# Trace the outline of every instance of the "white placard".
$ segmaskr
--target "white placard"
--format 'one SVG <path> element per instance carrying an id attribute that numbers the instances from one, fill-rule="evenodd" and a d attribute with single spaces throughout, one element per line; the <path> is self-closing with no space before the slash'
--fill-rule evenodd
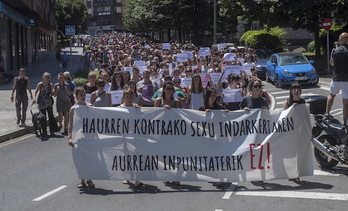
<path id="1" fill-rule="evenodd" d="M 181 86 L 187 88 L 191 86 L 192 78 L 181 78 Z"/>
<path id="2" fill-rule="evenodd" d="M 128 73 L 133 74 L 133 67 L 124 67 L 124 70 L 130 72 Z"/>
<path id="3" fill-rule="evenodd" d="M 197 69 L 199 67 L 197 66 L 191 66 L 191 69 L 194 74 L 195 72 L 194 73 L 195 69 Z"/>
<path id="4" fill-rule="evenodd" d="M 224 93 L 223 101 L 224 103 L 235 102 L 241 102 L 243 98 L 242 93 L 242 89 L 223 89 L 223 95 Z"/>
<path id="5" fill-rule="evenodd" d="M 226 53 L 225 55 L 224 53 L 223 60 L 224 61 L 228 61 L 229 62 L 236 61 L 236 54 L 234 53 Z"/>
<path id="6" fill-rule="evenodd" d="M 187 55 L 189 59 L 194 59 L 193 53 L 190 51 L 182 51 L 184 52 L 182 53 Z"/>
<path id="7" fill-rule="evenodd" d="M 84 100 L 88 103 L 90 103 L 91 95 L 92 94 L 86 93 L 86 100 Z"/>
<path id="8" fill-rule="evenodd" d="M 134 65 L 138 67 L 139 68 L 142 66 L 146 66 L 146 62 L 144 61 L 134 61 Z"/>
<path id="9" fill-rule="evenodd" d="M 222 73 L 210 73 L 211 81 L 212 79 L 213 84 L 218 84 L 218 82 L 220 78 L 220 75 L 221 77 Z"/>
<path id="10" fill-rule="evenodd" d="M 243 68 L 247 75 L 251 75 L 251 68 L 256 65 L 253 63 L 244 63 Z"/>
<path id="11" fill-rule="evenodd" d="M 224 76 L 223 76 L 225 80 L 228 76 L 228 75 L 232 73 L 232 74 L 236 74 L 241 77 L 241 71 L 243 71 L 244 70 L 242 66 L 238 65 L 225 65 L 224 67 L 223 65 L 224 72 Z"/>
<path id="12" fill-rule="evenodd" d="M 210 56 L 211 55 L 210 48 L 208 47 L 201 47 L 199 51 L 199 56 L 203 56 L 202 57 L 206 56 Z"/>
<path id="13" fill-rule="evenodd" d="M 177 60 L 176 58 L 177 62 L 188 62 L 188 56 L 185 54 L 177 54 Z"/>
<path id="14" fill-rule="evenodd" d="M 113 91 L 108 91 L 110 92 L 112 101 L 112 105 L 122 104 L 121 103 L 121 102 L 123 94 L 123 90 L 111 90 Z"/>
<path id="15" fill-rule="evenodd" d="M 218 50 L 219 50 L 223 49 L 227 47 L 227 44 L 226 43 L 222 43 L 218 45 Z"/>
<path id="16" fill-rule="evenodd" d="M 237 62 L 238 60 L 241 64 L 242 66 L 244 63 L 244 58 L 237 58 Z"/>
<path id="17" fill-rule="evenodd" d="M 171 49 L 171 47 L 170 43 L 162 43 L 162 49 L 165 50 Z"/>

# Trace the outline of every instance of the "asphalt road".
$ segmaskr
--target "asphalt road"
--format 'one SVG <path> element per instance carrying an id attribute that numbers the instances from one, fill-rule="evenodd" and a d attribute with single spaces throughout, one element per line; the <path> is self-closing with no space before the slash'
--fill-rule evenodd
<path id="1" fill-rule="evenodd" d="M 78 181 L 71 155 L 71 149 L 68 145 L 65 136 L 51 138 L 46 141 L 40 141 L 33 133 L 13 140 L 0 144 L 0 210 L 9 211 L 27 210 L 31 211 L 46 210 L 131 210 L 211 210 L 215 211 L 236 210 L 346 210 L 348 195 L 347 173 L 346 168 L 339 166 L 329 171 L 320 168 L 314 159 L 315 175 L 301 178 L 307 182 L 299 185 L 287 180 L 266 181 L 263 186 L 255 186 L 249 182 L 229 183 L 222 187 L 215 186 L 211 183 L 201 182 L 182 182 L 181 186 L 171 185 L 164 185 L 161 181 L 155 182 L 144 181 L 145 185 L 139 189 L 134 189 L 133 180 L 130 185 L 125 185 L 120 181 L 95 181 L 96 185 L 95 189 L 88 188 L 80 190 L 76 188 Z M 275 101 L 275 109 L 280 109 L 284 100 L 288 95 L 288 89 L 277 89 L 273 85 L 265 83 L 265 89 L 271 93 Z M 322 95 L 326 96 L 328 87 L 304 87 L 302 96 L 313 95 Z M 338 119 L 342 118 L 341 96 L 337 95 L 332 111 L 333 115 Z"/>

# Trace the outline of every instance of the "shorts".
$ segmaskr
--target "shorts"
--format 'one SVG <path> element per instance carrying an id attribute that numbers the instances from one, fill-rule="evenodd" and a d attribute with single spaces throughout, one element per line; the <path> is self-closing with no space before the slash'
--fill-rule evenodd
<path id="1" fill-rule="evenodd" d="M 333 81 L 332 79 L 330 87 L 330 94 L 336 95 L 338 94 L 341 89 L 342 91 L 342 98 L 344 99 L 348 99 L 348 81 Z"/>

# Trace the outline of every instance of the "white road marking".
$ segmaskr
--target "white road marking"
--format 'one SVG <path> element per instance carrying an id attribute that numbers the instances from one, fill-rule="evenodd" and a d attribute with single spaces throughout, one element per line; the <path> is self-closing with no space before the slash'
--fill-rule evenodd
<path id="1" fill-rule="evenodd" d="M 339 174 L 337 174 L 333 172 L 328 172 L 320 170 L 314 170 L 314 175 L 319 176 L 342 176 L 342 174 L 337 173 Z"/>
<path id="2" fill-rule="evenodd" d="M 228 191 L 224 194 L 223 199 L 229 199 L 230 197 L 233 193 L 238 183 L 232 183 L 228 189 Z"/>
<path id="3" fill-rule="evenodd" d="M 39 197 L 34 199 L 33 201 L 39 201 L 59 191 L 67 187 L 67 185 L 64 185 L 60 186 L 60 187 L 53 190 Z"/>
<path id="4" fill-rule="evenodd" d="M 273 95 L 280 94 L 289 94 L 289 90 L 284 91 L 272 92 Z"/>
<path id="5" fill-rule="evenodd" d="M 330 193 L 309 192 L 291 191 L 268 191 L 270 190 L 262 191 L 254 191 L 242 190 L 236 192 L 236 195 L 243 196 L 257 196 L 272 197 L 293 198 L 299 198 L 314 199 L 333 200 L 348 200 L 348 194 Z"/>

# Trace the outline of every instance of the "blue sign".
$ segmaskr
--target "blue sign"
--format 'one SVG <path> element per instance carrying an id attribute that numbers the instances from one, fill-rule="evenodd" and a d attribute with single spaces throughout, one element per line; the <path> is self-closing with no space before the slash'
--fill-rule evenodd
<path id="1" fill-rule="evenodd" d="M 66 25 L 65 28 L 65 35 L 68 36 L 75 35 L 75 25 Z"/>
<path id="2" fill-rule="evenodd" d="M 35 19 L 27 19 L 27 24 L 30 25 L 35 25 Z"/>

